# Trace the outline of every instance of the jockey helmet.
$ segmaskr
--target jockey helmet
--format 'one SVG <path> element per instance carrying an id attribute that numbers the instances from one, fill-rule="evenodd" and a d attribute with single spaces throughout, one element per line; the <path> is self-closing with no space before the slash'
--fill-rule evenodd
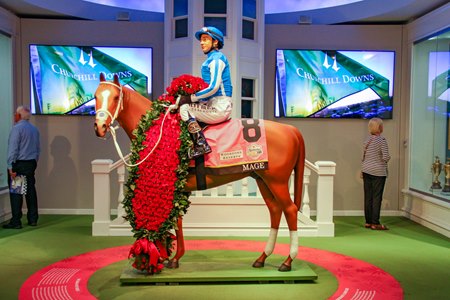
<path id="1" fill-rule="evenodd" d="M 217 40 L 218 42 L 218 49 L 222 49 L 224 44 L 224 37 L 222 32 L 218 29 L 216 27 L 208 26 L 209 27 L 204 27 L 195 33 L 195 36 L 199 41 L 202 34 L 206 34 L 210 36 L 213 40 Z"/>

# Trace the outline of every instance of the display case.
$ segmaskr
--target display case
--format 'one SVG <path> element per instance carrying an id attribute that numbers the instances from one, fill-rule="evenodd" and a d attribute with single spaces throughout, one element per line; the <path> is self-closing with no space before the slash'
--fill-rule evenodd
<path id="1" fill-rule="evenodd" d="M 411 102 L 410 133 L 410 163 L 409 185 L 410 189 L 445 201 L 450 202 L 450 123 L 449 119 L 450 111 L 450 28 L 449 28 L 414 44 L 413 50 Z"/>

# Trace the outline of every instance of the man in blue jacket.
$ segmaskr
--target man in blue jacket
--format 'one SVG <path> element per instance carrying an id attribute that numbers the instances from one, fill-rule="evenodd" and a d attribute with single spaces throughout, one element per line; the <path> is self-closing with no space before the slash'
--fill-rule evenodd
<path id="1" fill-rule="evenodd" d="M 29 109 L 23 106 L 19 106 L 16 111 L 14 118 L 16 123 L 11 130 L 8 141 L 8 155 L 7 159 L 8 175 L 9 184 L 11 185 L 11 180 L 20 175 L 25 175 L 26 179 L 26 191 L 25 196 L 28 210 L 27 215 L 28 225 L 33 226 L 37 226 L 38 216 L 38 210 L 37 195 L 35 187 L 35 172 L 40 153 L 40 135 L 38 129 L 33 125 L 29 121 L 31 114 Z M 6 229 L 21 229 L 22 225 L 21 221 L 22 215 L 23 195 L 10 192 L 10 200 L 12 217 L 8 224 L 2 226 Z"/>

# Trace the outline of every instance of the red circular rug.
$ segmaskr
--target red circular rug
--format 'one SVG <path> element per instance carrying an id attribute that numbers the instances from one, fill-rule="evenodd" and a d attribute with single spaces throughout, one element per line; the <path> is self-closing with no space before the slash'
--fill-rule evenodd
<path id="1" fill-rule="evenodd" d="M 19 300 L 39 299 L 96 299 L 88 290 L 88 281 L 91 275 L 98 270 L 111 264 L 127 258 L 130 245 L 99 250 L 86 253 L 59 261 L 40 270 L 27 279 L 20 289 Z M 403 291 L 398 281 L 389 274 L 381 269 L 368 263 L 345 255 L 323 250 L 305 247 L 299 247 L 299 254 L 297 258 L 311 263 L 326 269 L 336 277 L 338 282 L 338 290 L 328 299 L 354 299 L 365 300 L 376 299 L 391 300 L 403 299 Z M 264 248 L 266 242 L 224 240 L 220 241 L 196 240 L 186 240 L 186 249 L 199 250 L 220 250 L 253 251 Z M 283 255 L 289 252 L 289 244 L 277 244 L 273 253 Z"/>

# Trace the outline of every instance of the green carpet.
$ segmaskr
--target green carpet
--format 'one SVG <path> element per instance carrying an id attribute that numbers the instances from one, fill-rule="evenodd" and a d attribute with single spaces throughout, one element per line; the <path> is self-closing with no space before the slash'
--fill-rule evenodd
<path id="1" fill-rule="evenodd" d="M 345 254 L 378 266 L 396 278 L 402 286 L 405 299 L 447 299 L 450 292 L 450 239 L 444 237 L 407 219 L 399 217 L 383 217 L 382 221 L 392 229 L 388 231 L 372 231 L 362 227 L 363 217 L 335 217 L 336 229 L 336 238 L 300 238 L 299 245 Z M 27 278 L 37 271 L 59 260 L 90 251 L 124 245 L 131 245 L 135 240 L 131 237 L 91 237 L 92 216 L 79 216 L 45 215 L 40 218 L 38 227 L 25 227 L 20 230 L 10 230 L 0 229 L 0 299 L 17 299 L 20 287 Z M 213 284 L 166 286 L 122 285 L 119 280 L 126 262 L 122 261 L 113 264 L 95 273 L 89 281 L 89 289 L 98 299 L 264 299 L 325 299 L 337 289 L 337 283 L 333 275 L 327 271 L 314 265 L 309 266 L 318 276 L 318 281 L 296 284 L 273 283 L 267 284 Z M 221 238 L 216 239 L 265 240 L 261 238 Z M 278 238 L 279 243 L 288 243 L 288 238 Z M 215 239 L 196 237 L 195 239 Z"/>

